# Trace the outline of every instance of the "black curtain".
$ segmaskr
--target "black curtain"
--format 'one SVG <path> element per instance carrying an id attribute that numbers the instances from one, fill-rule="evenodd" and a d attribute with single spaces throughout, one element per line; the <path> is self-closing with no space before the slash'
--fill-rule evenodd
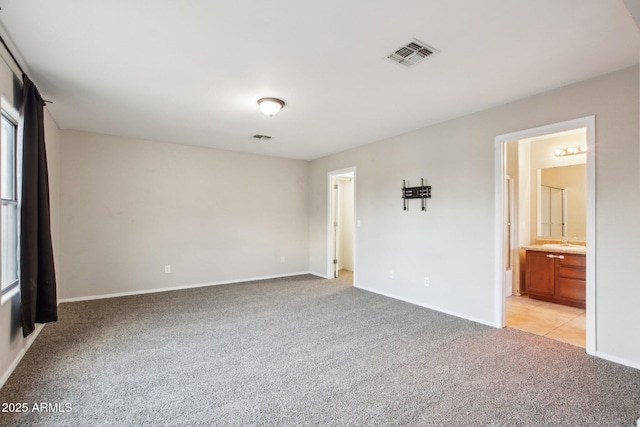
<path id="1" fill-rule="evenodd" d="M 21 312 L 23 331 L 25 338 L 35 330 L 35 323 L 43 323 L 57 321 L 57 301 L 55 271 L 50 226 L 50 211 L 48 173 L 44 134 L 44 102 L 33 82 L 23 74 L 22 105 L 20 109 L 20 132 L 23 146 L 21 214 L 20 260 Z"/>

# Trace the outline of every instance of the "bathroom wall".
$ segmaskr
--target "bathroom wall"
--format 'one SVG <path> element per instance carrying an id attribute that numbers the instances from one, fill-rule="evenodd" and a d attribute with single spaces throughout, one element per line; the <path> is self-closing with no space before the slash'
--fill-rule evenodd
<path id="1" fill-rule="evenodd" d="M 512 186 L 513 196 L 511 201 L 513 210 L 513 221 L 511 225 L 512 235 L 512 248 L 509 255 L 511 257 L 512 269 L 512 293 L 518 295 L 524 292 L 525 275 L 524 266 L 524 251 L 520 251 L 519 236 L 520 232 L 519 227 L 519 219 L 518 215 L 521 201 L 519 197 L 519 191 L 522 180 L 520 177 L 520 145 L 519 141 L 513 141 L 506 144 L 506 173 L 512 180 Z M 529 209 L 527 208 L 524 212 L 528 215 Z"/>
<path id="2" fill-rule="evenodd" d="M 354 267 L 353 259 L 354 255 L 353 251 L 354 241 L 354 182 L 352 179 L 344 180 L 338 180 L 340 189 L 340 199 L 341 213 L 339 221 L 341 233 L 340 240 L 340 246 L 339 267 L 346 270 L 353 271 Z"/>

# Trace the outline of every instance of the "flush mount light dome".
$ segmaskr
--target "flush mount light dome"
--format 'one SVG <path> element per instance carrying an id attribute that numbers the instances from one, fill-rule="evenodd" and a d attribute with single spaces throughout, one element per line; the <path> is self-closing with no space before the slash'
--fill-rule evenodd
<path id="1" fill-rule="evenodd" d="M 257 102 L 262 112 L 268 116 L 272 116 L 279 112 L 285 105 L 285 102 L 280 99 L 268 97 L 269 98 L 260 98 Z"/>

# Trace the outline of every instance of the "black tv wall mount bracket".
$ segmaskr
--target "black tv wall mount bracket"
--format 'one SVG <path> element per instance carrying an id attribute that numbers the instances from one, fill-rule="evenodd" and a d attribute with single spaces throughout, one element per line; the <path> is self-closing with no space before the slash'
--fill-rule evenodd
<path id="1" fill-rule="evenodd" d="M 423 177 L 421 179 L 421 186 L 417 187 L 406 187 L 406 180 L 403 180 L 402 194 L 403 202 L 403 210 L 408 212 L 408 199 L 421 199 L 421 205 L 422 211 L 426 211 L 426 199 L 431 198 L 431 186 L 425 186 Z"/>

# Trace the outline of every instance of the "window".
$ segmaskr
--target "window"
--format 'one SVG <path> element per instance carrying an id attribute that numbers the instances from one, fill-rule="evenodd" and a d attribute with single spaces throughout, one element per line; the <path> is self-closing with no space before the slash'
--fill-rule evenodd
<path id="1" fill-rule="evenodd" d="M 17 128 L 16 112 L 12 109 L 5 109 L 4 101 L 1 118 L 0 180 L 2 206 L 1 207 L 1 276 L 1 291 L 16 287 L 19 281 L 19 261 L 18 253 L 19 247 L 18 236 L 19 218 L 18 181 L 19 172 L 18 161 Z"/>

